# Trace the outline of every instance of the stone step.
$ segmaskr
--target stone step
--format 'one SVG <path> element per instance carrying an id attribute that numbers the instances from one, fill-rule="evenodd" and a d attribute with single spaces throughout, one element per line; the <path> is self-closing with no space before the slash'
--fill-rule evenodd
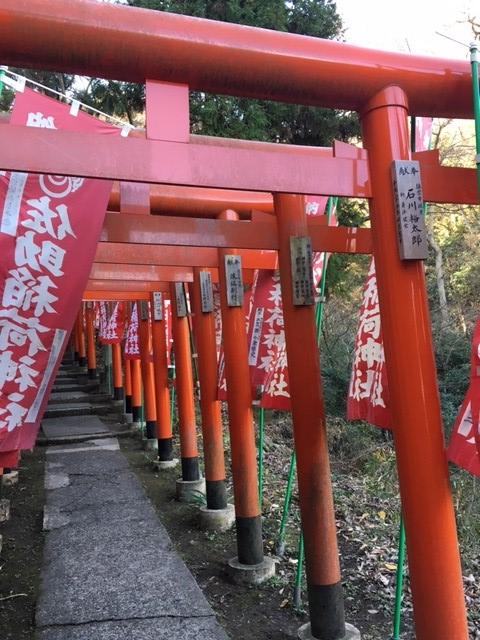
<path id="1" fill-rule="evenodd" d="M 96 392 L 100 385 L 96 382 L 86 382 L 79 381 L 69 384 L 60 384 L 54 383 L 52 388 L 52 392 L 66 392 L 68 391 L 73 392 L 77 391 L 92 392 Z"/>
<path id="2" fill-rule="evenodd" d="M 79 366 L 74 363 L 70 363 L 68 364 L 61 364 L 59 367 L 58 371 L 71 371 L 78 370 L 79 368 Z"/>
<path id="3" fill-rule="evenodd" d="M 100 404 L 95 404 L 85 402 L 87 403 L 53 403 L 48 405 L 45 414 L 45 418 L 50 418 L 87 415 L 105 415 L 120 410 L 113 407 L 110 403 Z"/>
<path id="4" fill-rule="evenodd" d="M 70 384 L 60 385 L 54 384 L 52 388 L 52 393 L 59 392 L 65 392 L 70 391 L 68 392 L 85 391 L 90 391 L 90 388 L 83 384 L 79 383 L 74 383 Z"/>
<path id="5" fill-rule="evenodd" d="M 85 379 L 87 378 L 78 376 L 78 377 L 61 378 L 57 377 L 54 382 L 55 385 L 62 386 L 78 385 L 82 384 L 87 380 Z"/>
<path id="6" fill-rule="evenodd" d="M 94 400 L 90 398 L 90 394 L 83 390 L 69 391 L 60 390 L 62 391 L 57 391 L 50 393 L 49 404 L 66 403 L 73 403 L 75 404 L 89 402 L 89 403 Z"/>
<path id="7" fill-rule="evenodd" d="M 87 403 L 94 404 L 109 403 L 112 398 L 108 394 L 102 393 L 96 393 L 88 392 L 83 388 L 72 391 L 66 391 L 62 386 L 59 390 L 55 391 L 52 390 L 49 400 L 49 404 L 72 403 L 76 404 L 83 403 Z"/>
<path id="8" fill-rule="evenodd" d="M 71 416 L 46 419 L 42 419 L 42 432 L 47 442 L 66 441 L 74 439 L 89 439 L 93 437 L 104 437 L 111 433 L 107 426 L 96 415 L 88 415 L 84 416 L 79 415 L 75 416 Z"/>

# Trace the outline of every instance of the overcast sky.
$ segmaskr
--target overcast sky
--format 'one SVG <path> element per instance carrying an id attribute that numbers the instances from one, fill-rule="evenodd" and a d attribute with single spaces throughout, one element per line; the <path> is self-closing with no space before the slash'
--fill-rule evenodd
<path id="1" fill-rule="evenodd" d="M 469 16 L 476 16 L 480 21 L 480 0 L 427 0 L 337 0 L 337 9 L 343 19 L 346 30 L 345 35 L 347 42 L 361 46 L 408 53 L 410 49 L 413 54 L 423 54 L 451 58 L 468 59 L 468 49 L 434 34 L 437 30 L 468 45 L 474 38 L 470 26 L 462 23 Z"/>

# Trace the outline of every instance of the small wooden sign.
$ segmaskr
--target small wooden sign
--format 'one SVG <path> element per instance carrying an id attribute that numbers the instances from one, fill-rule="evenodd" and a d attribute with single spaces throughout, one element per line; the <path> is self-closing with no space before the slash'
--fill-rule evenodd
<path id="1" fill-rule="evenodd" d="M 208 271 L 200 271 L 200 281 L 201 303 L 201 309 L 203 313 L 213 312 L 214 307 L 213 298 L 213 294 L 211 273 Z"/>
<path id="2" fill-rule="evenodd" d="M 144 300 L 140 301 L 140 319 L 144 321 L 149 319 L 149 305 L 148 301 Z"/>
<path id="3" fill-rule="evenodd" d="M 163 297 L 162 292 L 153 292 L 152 298 L 153 302 L 153 321 L 163 321 Z"/>
<path id="4" fill-rule="evenodd" d="M 290 243 L 291 268 L 292 278 L 292 290 L 293 304 L 296 306 L 305 306 L 314 304 L 314 291 L 312 250 L 311 239 L 307 236 L 290 236 Z"/>
<path id="5" fill-rule="evenodd" d="M 175 285 L 176 303 L 176 307 L 177 317 L 187 317 L 187 311 L 186 298 L 184 290 L 184 285 L 180 282 L 176 282 Z"/>
<path id="6" fill-rule="evenodd" d="M 227 287 L 227 305 L 230 307 L 243 307 L 243 288 L 242 269 L 241 256 L 237 255 L 225 255 L 225 271 Z"/>
<path id="7" fill-rule="evenodd" d="M 412 161 L 394 160 L 392 164 L 392 177 L 395 202 L 398 245 L 401 260 L 411 260 L 426 259 L 428 255 L 428 245 L 423 206 L 423 200 L 419 161 Z"/>

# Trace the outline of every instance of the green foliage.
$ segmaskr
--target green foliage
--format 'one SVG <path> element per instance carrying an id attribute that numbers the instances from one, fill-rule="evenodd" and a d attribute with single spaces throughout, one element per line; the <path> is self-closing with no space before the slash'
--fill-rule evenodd
<path id="1" fill-rule="evenodd" d="M 298 105 L 288 105 L 269 101 L 214 95 L 202 92 L 191 92 L 191 116 L 192 132 L 197 134 L 317 146 L 330 145 L 335 137 L 346 141 L 358 133 L 358 121 L 355 114 Z M 282 0 L 128 0 L 128 4 L 132 6 L 205 18 L 330 39 L 342 37 L 342 23 L 334 2 L 330 0 L 296 0 L 289 2 Z M 90 89 L 91 98 L 98 108 L 110 112 L 111 107 L 93 85 Z"/>
<path id="2" fill-rule="evenodd" d="M 448 435 L 462 403 L 469 383 L 470 373 L 470 362 L 471 336 L 466 336 L 462 332 L 449 329 L 442 329 L 435 326 L 434 333 L 438 378 L 444 421 Z"/>
<path id="3" fill-rule="evenodd" d="M 13 101 L 14 97 L 14 92 L 8 87 L 4 85 L 0 97 L 0 112 L 8 111 Z"/>
<path id="4" fill-rule="evenodd" d="M 86 88 L 77 92 L 77 98 L 83 102 L 102 111 L 120 118 L 126 118 L 130 124 L 135 124 L 138 113 L 143 112 L 145 96 L 145 89 L 144 85 L 120 82 L 115 82 L 99 79 L 92 79 Z"/>
<path id="5" fill-rule="evenodd" d="M 10 67 L 10 71 L 26 77 L 57 92 L 68 95 L 73 94 L 73 84 L 76 76 L 72 75 L 19 68 Z M 0 100 L 0 111 L 8 111 L 14 99 L 14 92 L 7 87 L 5 85 Z"/>

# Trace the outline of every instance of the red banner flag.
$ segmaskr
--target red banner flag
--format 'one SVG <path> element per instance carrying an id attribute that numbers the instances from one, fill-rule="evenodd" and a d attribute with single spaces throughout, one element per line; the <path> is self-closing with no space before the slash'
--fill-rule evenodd
<path id="1" fill-rule="evenodd" d="M 388 380 L 386 370 L 378 299 L 377 284 L 374 261 L 372 257 L 364 290 L 359 323 L 354 348 L 354 357 L 347 401 L 347 420 L 364 420 L 373 425 L 383 428 L 390 429 L 392 424 L 389 408 Z M 433 118 L 417 118 L 415 134 L 416 151 L 428 150 L 432 132 Z"/>
<path id="2" fill-rule="evenodd" d="M 263 284 L 268 290 L 267 300 L 265 308 L 265 329 L 261 341 L 267 352 L 265 357 L 260 361 L 254 374 L 256 384 L 262 384 L 264 388 L 261 400 L 261 407 L 282 410 L 291 410 L 291 401 L 289 387 L 288 364 L 285 339 L 281 290 L 279 272 L 274 272 L 267 272 L 268 283 Z M 308 196 L 305 203 L 307 215 L 321 216 L 325 213 L 328 197 L 318 196 Z M 315 291 L 317 291 L 320 284 L 324 268 L 325 256 L 324 252 L 316 252 L 313 256 L 313 279 Z M 338 223 L 333 214 L 329 221 L 332 226 Z"/>
<path id="3" fill-rule="evenodd" d="M 216 333 L 217 341 L 218 357 L 217 393 L 218 400 L 227 401 L 227 383 L 225 375 L 225 365 L 223 345 L 218 343 L 218 333 Z M 243 308 L 245 313 L 245 320 L 248 334 L 248 329 L 253 293 L 253 289 L 254 283 L 251 288 L 244 292 Z M 220 298 L 218 295 L 218 307 L 220 322 L 220 328 L 221 326 Z M 217 322 L 217 314 L 216 317 L 216 332 L 218 327 Z"/>
<path id="4" fill-rule="evenodd" d="M 107 304 L 104 300 L 98 303 L 98 332 L 100 342 L 103 342 L 106 333 L 108 322 L 108 313 Z"/>
<path id="5" fill-rule="evenodd" d="M 138 325 L 138 316 L 137 303 L 133 303 L 132 305 L 130 317 L 127 330 L 125 345 L 125 357 L 129 359 L 139 359 L 140 355 Z"/>
<path id="6" fill-rule="evenodd" d="M 449 460 L 476 476 L 480 476 L 480 318 L 476 325 L 472 342 L 471 371 L 470 384 L 465 398 L 454 425 L 447 454 Z"/>
<path id="7" fill-rule="evenodd" d="M 354 360 L 347 401 L 347 420 L 365 420 L 374 425 L 383 428 L 390 428 L 391 420 L 388 404 L 388 387 L 381 328 L 379 304 L 374 260 L 372 258 L 363 294 L 363 299 L 360 314 L 360 319 L 354 347 Z"/>
<path id="8" fill-rule="evenodd" d="M 171 303 L 169 299 L 164 299 L 164 307 L 165 329 L 166 333 L 167 355 L 167 366 L 171 366 L 172 362 L 172 358 L 171 357 L 173 341 L 172 328 L 172 312 Z"/>
<path id="9" fill-rule="evenodd" d="M 111 189 L 109 181 L 2 171 L 0 175 L 0 248 L 2 256 L 1 272 L 0 343 L 0 453 L 33 446 L 53 381 L 78 309 L 94 257 Z M 83 113 L 71 114 L 69 106 L 29 90 L 17 95 L 11 118 L 11 124 L 118 135 L 119 131 Z M 44 149 L 37 149 L 36 153 L 49 153 Z"/>
<path id="10" fill-rule="evenodd" d="M 100 342 L 103 344 L 117 344 L 123 342 L 125 331 L 125 306 L 123 302 L 117 302 L 114 306 L 111 314 L 107 321 L 103 331 L 100 335 Z"/>

